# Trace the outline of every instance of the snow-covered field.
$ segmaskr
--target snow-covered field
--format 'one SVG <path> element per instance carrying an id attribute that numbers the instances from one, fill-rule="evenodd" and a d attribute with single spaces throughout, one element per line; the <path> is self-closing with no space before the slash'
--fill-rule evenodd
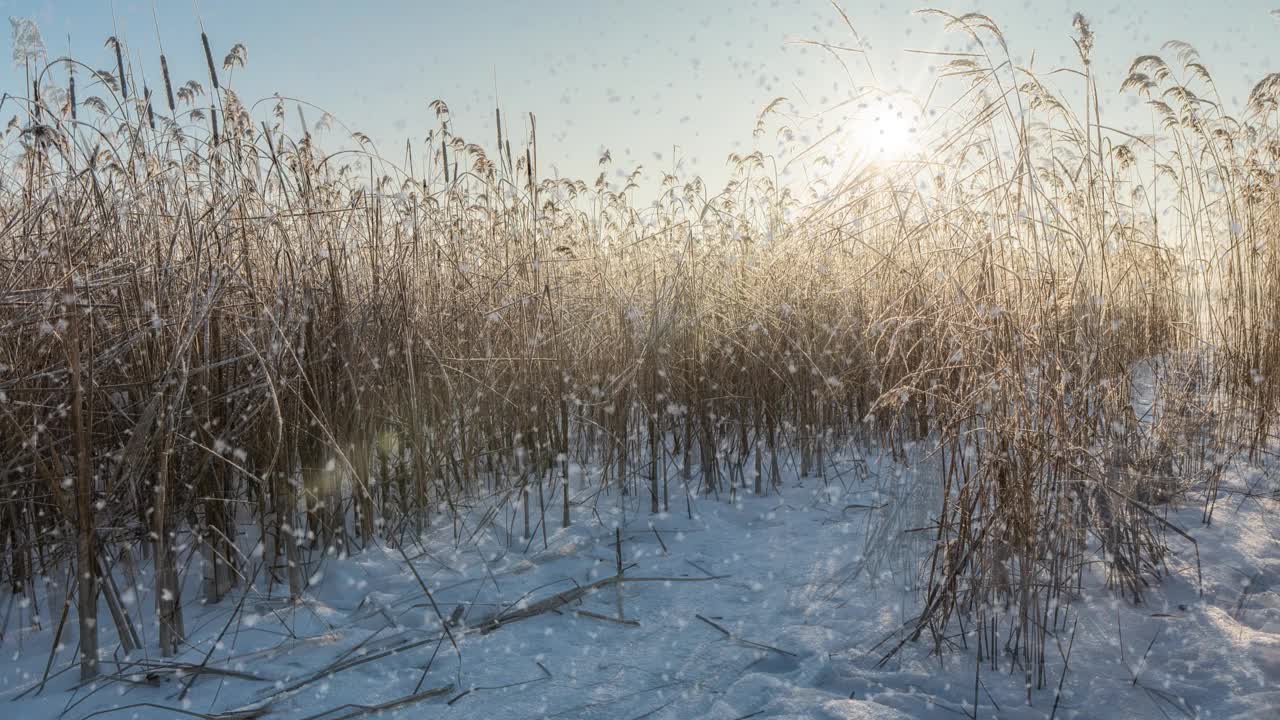
<path id="1" fill-rule="evenodd" d="M 999 671 L 985 663 L 978 674 L 964 637 L 953 637 L 958 649 L 938 657 L 923 639 L 881 666 L 885 639 L 913 618 L 927 533 L 910 531 L 929 522 L 927 465 L 915 473 L 875 456 L 844 459 L 826 479 L 790 477 L 779 493 L 672 499 L 671 513 L 652 517 L 610 495 L 578 498 L 574 526 L 508 542 L 505 523 L 475 532 L 479 508 L 456 531 L 448 522 L 404 549 L 417 575 L 396 547 L 372 547 L 349 557 L 316 557 L 304 603 L 289 606 L 280 585 L 241 587 L 216 606 L 201 607 L 193 562 L 184 591 L 189 648 L 176 660 L 158 657 L 148 562 L 123 595 L 143 635 L 145 651 L 103 658 L 103 679 L 83 688 L 76 683 L 74 611 L 42 692 L 38 691 L 58 617 L 41 591 L 39 630 L 24 599 L 1 596 L 6 615 L 0 718 L 136 718 L 202 717 L 339 718 L 709 718 L 973 718 L 976 687 L 978 717 L 1045 718 L 1053 714 L 1061 657 L 1046 673 L 1054 681 L 1026 702 L 1022 671 L 1001 657 Z M 1193 545 L 1174 535 L 1169 577 L 1139 607 L 1118 601 L 1097 576 L 1088 579 L 1074 638 L 1054 638 L 1072 652 L 1055 716 L 1067 718 L 1280 718 L 1280 507 L 1277 480 L 1243 464 L 1229 475 L 1212 526 L 1204 526 L 1194 497 L 1167 517 L 1197 539 L 1204 584 L 1200 595 Z M 118 647 L 104 604 L 103 648 Z M 626 582 L 614 584 L 619 535 Z M 440 618 L 457 620 L 444 635 Z"/>

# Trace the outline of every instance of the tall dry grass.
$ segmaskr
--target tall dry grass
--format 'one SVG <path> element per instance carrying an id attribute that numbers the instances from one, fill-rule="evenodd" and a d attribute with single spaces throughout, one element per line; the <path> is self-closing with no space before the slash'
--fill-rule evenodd
<path id="1" fill-rule="evenodd" d="M 771 493 L 788 472 L 825 478 L 842 449 L 874 442 L 931 469 L 929 542 L 921 613 L 886 649 L 927 635 L 941 651 L 955 622 L 978 630 L 980 658 L 1011 658 L 1033 687 L 1046 684 L 1047 630 L 1067 625 L 1082 579 L 1100 565 L 1119 595 L 1139 602 L 1165 570 L 1168 546 L 1190 540 L 1152 508 L 1200 492 L 1210 522 L 1222 466 L 1236 452 L 1265 452 L 1277 406 L 1276 91 L 1276 75 L 1258 84 L 1245 117 L 1228 116 L 1194 50 L 1181 44 L 1136 60 L 1124 86 L 1151 106 L 1152 133 L 1141 137 L 1112 131 L 1101 118 L 1087 21 L 1074 26 L 1078 62 L 1066 77 L 1083 88 L 1084 106 L 1073 106 L 1036 74 L 1013 65 L 997 25 L 983 15 L 935 16 L 978 48 L 941 69 L 953 92 L 921 158 L 860 168 L 819 201 L 779 181 L 763 153 L 736 157 L 734 180 L 714 195 L 699 180 L 664 176 L 654 204 L 633 202 L 638 175 L 621 187 L 546 177 L 533 118 L 499 114 L 494 145 L 460 136 L 443 101 L 432 103 L 431 136 L 395 161 L 318 109 L 277 97 L 258 120 L 228 80 L 248 55 L 239 44 L 218 64 L 207 36 L 200 41 L 210 76 L 178 85 L 161 56 L 158 89 L 112 38 L 113 72 L 63 59 L 31 67 L 32 91 L 8 94 L 0 191 L 0 425 L 4 578 L 34 600 L 36 578 L 80 578 L 56 596 L 78 609 L 85 676 L 94 674 L 97 596 L 105 594 L 117 626 L 131 622 L 113 600 L 112 574 L 153 562 L 164 653 L 183 648 L 181 567 L 203 554 L 203 598 L 214 603 L 252 574 L 296 598 L 305 591 L 310 563 L 375 542 L 405 543 L 429 525 L 450 524 L 460 543 L 477 531 L 463 512 L 487 500 L 484 519 L 524 543 L 544 542 L 549 525 L 581 522 L 608 495 L 646 512 L 686 511 L 693 494 Z M 322 138 L 358 146 L 326 155 Z M 593 469 L 574 487 L 571 467 Z M 260 570 L 250 544 L 265 543 Z"/>

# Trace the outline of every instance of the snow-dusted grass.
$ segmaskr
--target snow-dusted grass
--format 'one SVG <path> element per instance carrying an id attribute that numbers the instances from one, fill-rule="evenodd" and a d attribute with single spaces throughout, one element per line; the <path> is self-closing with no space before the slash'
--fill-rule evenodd
<path id="1" fill-rule="evenodd" d="M 463 139 L 445 102 L 433 101 L 430 136 L 393 163 L 364 138 L 308 105 L 277 97 L 257 115 L 231 88 L 246 49 L 233 45 L 220 70 L 203 35 L 209 85 L 141 72 L 115 37 L 99 73 L 62 58 L 31 74 L 67 88 L 10 101 L 25 111 L 3 133 L 0 172 L 0 537 L 16 706 L 90 714 L 126 689 L 153 713 L 234 711 L 337 717 L 429 707 L 461 714 L 737 716 L 867 712 L 1055 714 L 1088 716 L 1140 697 L 1137 713 L 1250 712 L 1273 673 L 1271 587 L 1275 489 L 1240 495 L 1271 462 L 1280 388 L 1277 75 L 1258 84 L 1242 120 L 1202 101 L 1216 93 L 1194 50 L 1178 43 L 1134 62 L 1124 88 L 1150 101 L 1154 137 L 1117 135 L 1099 117 L 1088 21 L 1076 16 L 1074 72 L 1039 75 L 1012 62 L 1003 34 L 989 17 L 931 12 L 983 52 L 947 58 L 942 79 L 955 84 L 916 157 L 859 167 L 837 181 L 791 188 L 762 151 L 733 156 L 734 179 L 719 193 L 695 178 L 655 177 L 654 202 L 637 201 L 641 170 L 614 168 L 606 151 L 595 184 L 552 176 L 538 150 L 536 118 L 498 119 L 497 144 Z M 760 115 L 758 129 L 790 139 L 786 154 L 815 152 L 781 99 Z M 1084 85 L 1080 108 L 1046 84 L 1059 76 Z M 1161 652 L 1233 665 L 1183 672 Z M 1228 677 L 1236 699 L 1214 698 Z"/>

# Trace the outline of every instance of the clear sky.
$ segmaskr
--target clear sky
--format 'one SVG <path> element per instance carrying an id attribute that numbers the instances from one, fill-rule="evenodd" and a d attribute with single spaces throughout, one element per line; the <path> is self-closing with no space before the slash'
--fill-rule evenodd
<path id="1" fill-rule="evenodd" d="M 471 0 L 452 2 L 437 0 L 203 0 L 0 0 L 5 15 L 31 17 L 39 23 L 52 56 L 70 53 L 100 68 L 114 67 L 103 39 L 118 31 L 151 78 L 159 78 L 157 28 L 177 80 L 206 80 L 198 33 L 201 19 L 220 58 L 236 41 L 247 45 L 249 64 L 232 83 L 247 101 L 279 93 L 312 101 L 373 138 L 385 154 L 397 156 L 406 139 L 421 140 L 435 121 L 426 104 L 439 97 L 451 106 L 456 132 L 489 148 L 496 96 L 515 131 L 520 113 L 537 113 L 543 170 L 591 180 L 600 148 L 610 149 L 618 167 L 671 168 L 673 145 L 683 166 L 716 182 L 724 177 L 727 153 L 751 149 L 755 114 L 774 97 L 786 96 L 801 110 L 816 109 L 848 95 L 851 85 L 873 82 L 864 65 L 849 57 L 852 80 L 826 52 L 794 41 L 815 40 L 847 45 L 854 42 L 828 0 Z M 1002 25 L 1016 60 L 1027 62 L 1033 49 L 1039 71 L 1074 62 L 1070 18 L 1078 10 L 1092 20 L 1105 105 L 1121 118 L 1133 103 L 1116 92 L 1132 57 L 1157 50 L 1166 39 L 1182 39 L 1197 46 L 1227 99 L 1239 101 L 1265 72 L 1280 69 L 1280 23 L 1270 13 L 1274 0 L 1163 1 L 1139 0 L 937 0 L 933 5 L 954 12 L 984 11 Z M 870 57 L 879 86 L 927 92 L 929 57 L 904 53 L 904 49 L 962 49 L 961 35 L 943 32 L 940 20 L 911 15 L 924 2 L 841 2 L 871 52 Z M 22 93 L 21 72 L 3 63 L 0 89 Z"/>

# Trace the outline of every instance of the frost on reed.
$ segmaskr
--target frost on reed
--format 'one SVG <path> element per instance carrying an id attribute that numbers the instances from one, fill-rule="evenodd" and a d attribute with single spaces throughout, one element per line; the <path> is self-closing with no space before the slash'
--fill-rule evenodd
<path id="1" fill-rule="evenodd" d="M 1120 596 L 1140 602 L 1178 536 L 1153 507 L 1198 492 L 1210 522 L 1219 470 L 1229 454 L 1261 448 L 1277 408 L 1277 194 L 1276 75 L 1259 84 L 1243 117 L 1226 114 L 1194 49 L 1177 43 L 1135 61 L 1124 88 L 1150 105 L 1154 133 L 1140 138 L 1104 129 L 1090 58 L 1092 34 L 1082 17 L 1074 25 L 1079 61 L 1065 80 L 1083 89 L 1075 107 L 1033 73 L 1013 65 L 998 27 L 985 16 L 932 13 L 978 48 L 941 68 L 952 94 L 923 157 L 862 167 L 819 200 L 776 180 L 773 160 L 759 152 L 736 158 L 733 181 L 716 193 L 697 180 L 664 175 L 653 204 L 633 203 L 638 173 L 622 186 L 545 177 L 533 119 L 498 115 L 497 144 L 464 140 L 442 101 L 431 104 L 430 135 L 395 161 L 318 109 L 276 98 L 260 120 L 232 89 L 248 52 L 237 44 L 218 67 L 207 36 L 183 50 L 204 56 L 210 77 L 179 84 L 158 56 L 163 103 L 117 39 L 107 41 L 109 71 L 23 49 L 29 91 L 11 88 L 0 173 L 0 465 L 3 577 L 22 594 L 36 577 L 79 577 L 74 594 L 86 639 L 114 569 L 154 562 L 164 652 L 176 652 L 183 635 L 178 573 L 192 551 L 205 555 L 204 597 L 214 603 L 252 573 L 297 598 L 312 553 L 355 551 L 373 541 L 397 544 L 431 524 L 451 524 L 460 543 L 472 534 L 459 510 L 484 504 L 490 522 L 533 538 L 549 524 L 579 522 L 604 495 L 621 494 L 647 511 L 686 510 L 691 494 L 772 493 L 786 465 L 824 479 L 841 448 L 875 443 L 929 469 L 931 509 L 921 615 L 885 648 L 925 636 L 943 650 L 952 622 L 972 623 L 991 663 L 1009 647 L 1032 686 L 1045 684 L 1046 629 L 1066 626 L 1081 578 L 1099 566 Z M 325 154 L 322 139 L 357 151 Z M 592 469 L 573 488 L 570 467 Z"/>

